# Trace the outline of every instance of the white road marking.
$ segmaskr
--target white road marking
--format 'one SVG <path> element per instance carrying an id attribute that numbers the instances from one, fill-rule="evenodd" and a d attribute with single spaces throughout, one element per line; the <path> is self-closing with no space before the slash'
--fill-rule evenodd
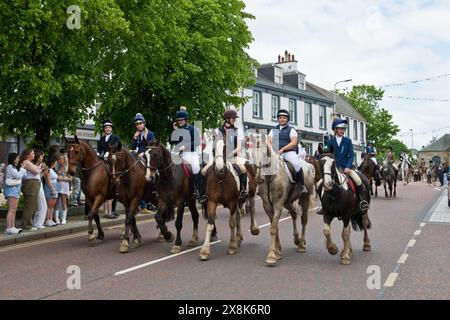
<path id="1" fill-rule="evenodd" d="M 402 254 L 397 262 L 399 264 L 404 264 L 406 261 L 408 257 L 408 254 Z"/>
<path id="2" fill-rule="evenodd" d="M 115 273 L 114 272 L 114 276 L 118 276 L 146 267 L 163 261 L 179 256 L 190 252 L 195 251 L 203 247 L 203 245 L 201 245 L 194 248 L 175 254 L 170 255 L 156 260 L 150 261 L 146 263 L 133 267 L 119 271 Z M 215 243 L 219 243 L 223 240 L 218 240 L 214 242 L 209 243 L 211 244 L 209 245 L 217 244 Z"/>
<path id="3" fill-rule="evenodd" d="M 425 223 L 421 223 L 420 226 L 422 228 L 427 224 Z"/>
<path id="4" fill-rule="evenodd" d="M 390 273 L 384 284 L 385 287 L 392 287 L 394 284 L 398 276 L 398 273 L 392 272 L 394 273 Z"/>
<path id="5" fill-rule="evenodd" d="M 413 247 L 415 245 L 416 241 L 417 240 L 411 239 L 408 243 L 408 247 Z"/>
<path id="6" fill-rule="evenodd" d="M 416 230 L 414 233 L 415 236 L 417 236 L 421 234 L 421 230 L 419 229 L 420 230 Z"/>

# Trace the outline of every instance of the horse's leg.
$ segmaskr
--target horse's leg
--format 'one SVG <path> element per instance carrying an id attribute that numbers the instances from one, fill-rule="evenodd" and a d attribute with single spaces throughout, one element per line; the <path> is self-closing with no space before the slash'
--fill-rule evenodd
<path id="1" fill-rule="evenodd" d="M 211 241 L 216 241 L 218 240 L 217 233 L 217 229 L 214 221 L 214 227 L 211 234 Z"/>
<path id="2" fill-rule="evenodd" d="M 246 212 L 249 213 L 250 213 L 251 221 L 251 228 L 250 228 L 252 236 L 253 235 L 258 235 L 260 232 L 260 230 L 257 224 L 255 217 L 255 199 L 256 198 L 252 197 L 248 199 L 245 205 L 246 207 Z"/>
<path id="3" fill-rule="evenodd" d="M 142 238 L 140 234 L 137 226 L 136 219 L 137 210 L 139 205 L 139 201 L 135 200 L 137 201 L 132 201 L 131 205 L 130 206 L 131 226 L 133 234 L 133 238 L 132 249 L 137 248 L 141 246 L 142 244 Z"/>
<path id="4" fill-rule="evenodd" d="M 388 198 L 392 198 L 393 194 L 393 183 L 394 182 L 390 181 L 389 185 L 389 189 L 390 197 Z"/>
<path id="5" fill-rule="evenodd" d="M 129 234 L 131 222 L 131 218 L 130 209 L 129 203 L 126 203 L 125 206 L 125 215 L 126 213 L 125 222 L 125 229 L 124 238 L 121 243 L 119 249 L 120 253 L 127 253 L 129 250 Z"/>
<path id="6" fill-rule="evenodd" d="M 369 180 L 370 190 L 370 196 L 374 197 L 372 196 L 374 196 L 373 187 L 373 181 L 372 176 Z"/>
<path id="7" fill-rule="evenodd" d="M 208 198 L 207 209 L 208 221 L 207 223 L 205 240 L 202 248 L 200 252 L 199 256 L 202 261 L 204 261 L 208 260 L 210 253 L 210 243 L 212 239 L 213 232 L 215 228 L 215 222 L 217 203 L 214 202 L 209 199 Z"/>
<path id="8" fill-rule="evenodd" d="M 388 195 L 386 185 L 387 184 L 386 179 L 383 179 L 383 184 L 385 192 L 385 198 L 388 198 Z"/>
<path id="9" fill-rule="evenodd" d="M 230 232 L 230 238 L 228 254 L 232 255 L 236 254 L 238 250 L 238 242 L 236 236 L 236 224 L 237 206 L 237 201 L 229 204 L 230 216 L 229 220 Z"/>
<path id="10" fill-rule="evenodd" d="M 308 221 L 309 203 L 309 199 L 307 198 L 301 203 L 302 213 L 301 217 L 302 231 L 300 241 L 300 243 L 297 250 L 299 252 L 305 252 L 306 250 L 306 239 L 305 235 L 306 231 L 306 226 Z"/>
<path id="11" fill-rule="evenodd" d="M 297 211 L 294 206 L 294 205 L 293 201 L 286 206 L 286 208 L 291 216 L 292 217 L 293 229 L 294 244 L 297 246 L 301 245 L 300 244 L 300 240 L 298 231 L 297 226 Z"/>
<path id="12" fill-rule="evenodd" d="M 243 237 L 241 227 L 241 217 L 244 213 L 245 210 L 244 209 L 245 204 L 244 203 L 239 206 L 239 202 L 238 202 L 236 211 L 235 215 L 236 227 L 236 235 L 238 247 L 240 247 L 241 244 L 243 240 Z"/>
<path id="13" fill-rule="evenodd" d="M 396 187 L 397 179 L 394 178 L 393 184 L 394 186 L 394 198 L 396 198 Z"/>
<path id="14" fill-rule="evenodd" d="M 198 245 L 198 230 L 199 214 L 195 203 L 195 199 L 192 199 L 188 201 L 188 206 L 190 210 L 193 223 L 193 234 L 191 239 L 188 243 L 189 248 L 190 247 L 194 247 Z"/>
<path id="15" fill-rule="evenodd" d="M 278 235 L 278 225 L 280 217 L 282 212 L 283 205 L 279 203 L 274 205 L 274 213 L 271 225 L 270 233 L 272 238 L 271 243 L 267 257 L 265 262 L 270 265 L 274 265 L 277 261 L 277 260 L 281 259 L 281 248 Z"/>
<path id="16" fill-rule="evenodd" d="M 159 200 L 158 209 L 155 215 L 155 221 L 156 221 L 161 234 L 162 234 L 164 238 L 167 242 L 171 242 L 173 241 L 173 237 L 172 233 L 168 230 L 165 224 L 165 221 L 162 214 L 166 212 L 166 210 L 170 210 L 169 209 L 164 202 L 160 201 Z"/>
<path id="17" fill-rule="evenodd" d="M 348 218 L 346 221 L 344 219 L 344 227 L 342 233 L 342 238 L 344 243 L 344 247 L 341 253 L 341 258 L 340 260 L 341 264 L 345 265 L 349 265 L 351 263 L 351 259 L 352 251 L 350 240 L 350 229 L 351 231 L 350 222 Z"/>
<path id="18" fill-rule="evenodd" d="M 103 197 L 100 195 L 95 198 L 94 202 L 91 207 L 91 209 L 88 215 L 89 224 L 88 225 L 88 240 L 90 245 L 95 245 L 97 244 L 96 237 L 94 233 L 92 222 L 94 218 L 99 232 L 99 236 L 102 235 L 103 238 L 104 236 L 101 226 L 100 221 L 100 220 L 98 216 L 98 211 L 99 207 L 103 204 Z M 100 233 L 101 230 L 101 234 Z"/>
<path id="19" fill-rule="evenodd" d="M 324 227 L 323 232 L 326 238 L 326 247 L 329 253 L 333 255 L 336 255 L 339 251 L 337 246 L 333 243 L 331 236 L 331 227 L 330 225 L 333 218 L 328 216 L 325 212 L 324 215 Z"/>
<path id="20" fill-rule="evenodd" d="M 370 240 L 368 236 L 368 229 L 369 221 L 368 214 L 364 214 L 362 217 L 362 221 L 364 232 L 364 238 L 363 251 L 371 251 L 371 244 Z"/>
<path id="21" fill-rule="evenodd" d="M 177 214 L 175 224 L 177 231 L 177 235 L 175 240 L 175 244 L 172 246 L 171 253 L 174 254 L 181 252 L 182 248 L 181 232 L 184 212 L 184 201 L 180 201 L 180 202 L 177 207 Z"/>

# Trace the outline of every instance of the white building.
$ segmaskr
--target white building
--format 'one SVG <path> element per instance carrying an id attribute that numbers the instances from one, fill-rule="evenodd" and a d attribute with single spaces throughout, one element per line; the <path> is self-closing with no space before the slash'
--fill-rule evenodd
<path id="1" fill-rule="evenodd" d="M 307 153 L 313 155 L 317 149 L 319 143 L 323 141 L 324 136 L 332 133 L 331 126 L 333 115 L 333 93 L 312 84 L 306 81 L 306 75 L 298 71 L 298 63 L 295 58 L 286 51 L 284 57 L 278 56 L 278 63 L 263 64 L 257 71 L 256 85 L 243 89 L 241 94 L 250 98 L 248 102 L 240 108 L 238 121 L 237 125 L 246 129 L 272 129 L 276 124 L 276 114 L 279 109 L 287 109 L 291 114 L 291 125 L 297 129 L 300 141 L 304 143 Z M 347 134 L 353 140 L 356 158 L 359 164 L 366 137 L 366 126 L 364 118 L 344 99 L 337 97 L 336 112 L 340 117 L 349 119 L 349 127 Z"/>

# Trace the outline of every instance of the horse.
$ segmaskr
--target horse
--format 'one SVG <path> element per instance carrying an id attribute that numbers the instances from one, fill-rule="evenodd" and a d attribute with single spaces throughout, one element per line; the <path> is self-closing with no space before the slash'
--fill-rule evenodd
<path id="1" fill-rule="evenodd" d="M 323 183 L 320 192 L 323 211 L 323 219 L 325 224 L 323 230 L 326 240 L 326 246 L 329 253 L 335 256 L 338 252 L 338 248 L 333 242 L 331 236 L 331 229 L 330 224 L 335 217 L 343 221 L 342 239 L 345 244 L 340 256 L 340 263 L 344 265 L 350 265 L 352 257 L 352 247 L 350 241 L 350 222 L 354 231 L 364 230 L 364 238 L 363 251 L 371 251 L 371 245 L 367 230 L 371 228 L 371 222 L 367 213 L 363 214 L 359 207 L 359 202 L 354 193 L 347 184 L 348 177 L 342 173 L 337 169 L 335 160 L 333 155 L 329 154 L 323 154 L 320 160 L 321 175 Z M 363 187 L 365 191 L 365 200 L 370 203 L 369 184 L 368 179 L 360 172 L 356 172 L 362 181 Z"/>
<path id="2" fill-rule="evenodd" d="M 177 208 L 175 225 L 177 230 L 177 234 L 175 242 L 171 249 L 171 253 L 179 253 L 182 249 L 181 233 L 185 204 L 189 207 L 193 223 L 193 234 L 191 239 L 188 244 L 191 248 L 198 244 L 198 226 L 199 216 L 194 195 L 194 186 L 192 176 L 192 170 L 190 164 L 187 164 L 179 158 L 175 159 L 177 163 L 175 163 L 171 153 L 160 141 L 155 139 L 147 144 L 145 155 L 147 163 L 146 177 L 147 181 L 154 181 L 159 196 L 158 205 L 158 209 L 155 215 L 155 219 L 162 235 L 168 241 L 173 241 L 173 236 L 164 223 L 174 219 L 174 213 L 173 206 Z M 217 232 L 214 227 L 213 234 L 214 238 Z"/>
<path id="3" fill-rule="evenodd" d="M 249 195 L 247 200 L 240 199 L 240 186 L 238 174 L 231 163 L 224 161 L 226 153 L 224 139 L 219 139 L 215 141 L 215 152 L 214 163 L 208 168 L 203 168 L 207 172 L 202 172 L 207 178 L 207 188 L 206 192 L 208 199 L 203 211 L 208 222 L 206 230 L 206 235 L 204 244 L 199 254 L 200 260 L 204 261 L 208 260 L 210 253 L 210 238 L 215 225 L 216 209 L 218 204 L 222 204 L 226 208 L 228 208 L 230 213 L 229 224 L 231 232 L 228 253 L 232 255 L 236 254 L 243 239 L 240 222 L 244 204 L 245 204 L 247 213 L 250 213 L 251 221 L 251 231 L 252 235 L 258 235 L 260 231 L 255 220 L 255 198 L 256 192 L 255 169 L 247 162 L 245 165 L 245 173 L 248 178 L 248 191 Z"/>
<path id="4" fill-rule="evenodd" d="M 90 209 L 88 216 L 89 223 L 88 228 L 88 240 L 90 245 L 95 245 L 102 242 L 104 238 L 104 234 L 98 213 L 99 208 L 106 200 L 113 199 L 115 191 L 113 184 L 110 183 L 110 175 L 107 167 L 104 161 L 100 159 L 90 145 L 83 141 L 79 140 L 75 134 L 74 139 L 65 138 L 67 152 L 69 161 L 68 172 L 71 174 L 75 174 L 77 167 L 81 168 L 82 175 L 81 178 L 81 189 L 85 195 L 87 204 Z M 98 231 L 97 238 L 94 233 L 92 223 L 93 218 L 95 220 Z"/>
<path id="5" fill-rule="evenodd" d="M 389 198 L 396 197 L 396 187 L 398 176 L 398 171 L 396 171 L 394 167 L 386 160 L 383 160 L 383 165 L 381 170 L 383 179 L 383 184 L 385 192 L 385 196 L 387 199 L 388 195 L 386 187 L 387 183 L 389 188 L 390 193 L 389 194 Z"/>
<path id="6" fill-rule="evenodd" d="M 282 257 L 278 226 L 283 207 L 287 209 L 292 218 L 294 242 L 297 247 L 298 252 L 306 252 L 305 230 L 308 219 L 308 213 L 309 207 L 313 204 L 311 195 L 314 189 L 314 183 L 315 171 L 313 166 L 303 160 L 302 165 L 308 170 L 304 170 L 305 186 L 309 192 L 305 194 L 301 194 L 299 189 L 296 184 L 291 181 L 285 168 L 285 163 L 282 157 L 278 155 L 267 145 L 265 135 L 263 134 L 256 137 L 252 135 L 250 138 L 252 145 L 252 160 L 255 165 L 256 171 L 256 182 L 258 186 L 259 194 L 262 200 L 264 209 L 269 218 L 271 225 L 270 231 L 271 237 L 271 242 L 268 254 L 265 261 L 267 265 L 275 265 Z M 302 226 L 302 233 L 300 239 L 297 229 L 297 215 L 299 211 L 298 203 L 302 210 L 301 220 Z M 291 176 L 295 173 L 291 172 Z"/>
<path id="7" fill-rule="evenodd" d="M 143 161 L 135 154 L 130 152 L 120 143 L 112 145 L 108 143 L 107 147 L 109 154 L 107 159 L 111 172 L 111 181 L 116 187 L 116 191 L 118 196 L 118 200 L 125 206 L 126 219 L 125 220 L 125 228 L 122 241 L 119 250 L 122 254 L 129 251 L 129 232 L 131 227 L 133 235 L 132 249 L 137 248 L 142 245 L 142 238 L 138 230 L 135 217 L 141 200 L 146 200 L 155 203 L 155 197 L 152 191 L 152 186 L 145 178 L 146 166 Z"/>
<path id="8" fill-rule="evenodd" d="M 375 163 L 371 160 L 371 155 L 367 153 L 366 152 L 363 156 L 363 161 L 360 167 L 361 167 L 361 171 L 367 178 L 369 182 L 370 190 L 370 195 L 373 196 L 378 197 L 377 188 L 380 184 L 381 184 L 376 172 L 377 167 Z M 375 193 L 374 195 L 372 184 L 373 186 L 373 180 L 375 183 Z"/>
<path id="9" fill-rule="evenodd" d="M 413 174 L 413 181 L 416 182 L 420 182 L 422 177 L 421 174 L 421 169 L 420 167 L 416 167 L 415 169 L 414 167 Z"/>
<path id="10" fill-rule="evenodd" d="M 321 178 L 320 173 L 320 168 L 318 160 L 316 160 L 313 156 L 309 155 L 308 154 L 305 158 L 305 161 L 313 166 L 315 170 L 314 182 L 316 185 L 318 181 L 319 182 Z"/>
<path id="11" fill-rule="evenodd" d="M 405 185 L 409 184 L 410 180 L 410 166 L 408 162 L 406 157 L 404 156 L 402 159 L 400 167 L 403 184 L 404 185 Z"/>

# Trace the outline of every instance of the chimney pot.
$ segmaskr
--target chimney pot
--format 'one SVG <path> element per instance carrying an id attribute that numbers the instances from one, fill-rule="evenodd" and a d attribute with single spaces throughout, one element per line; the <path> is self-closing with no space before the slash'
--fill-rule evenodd
<path id="1" fill-rule="evenodd" d="M 296 56 L 292 55 L 292 61 L 295 61 L 295 57 Z"/>
<path id="2" fill-rule="evenodd" d="M 288 57 L 288 61 L 291 61 L 291 54 L 289 52 Z"/>
<path id="3" fill-rule="evenodd" d="M 278 55 L 278 62 L 281 62 L 281 55 Z"/>
<path id="4" fill-rule="evenodd" d="M 282 59 L 282 62 L 286 61 L 285 60 L 284 56 Z"/>

